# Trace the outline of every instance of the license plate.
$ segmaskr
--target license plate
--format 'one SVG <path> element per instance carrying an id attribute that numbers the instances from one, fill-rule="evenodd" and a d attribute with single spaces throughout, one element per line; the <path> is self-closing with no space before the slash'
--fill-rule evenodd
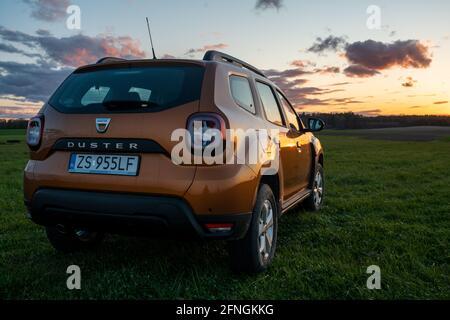
<path id="1" fill-rule="evenodd" d="M 81 154 L 72 154 L 70 158 L 68 171 L 71 173 L 98 174 L 113 175 L 136 176 L 139 168 L 139 156 L 107 155 Z"/>

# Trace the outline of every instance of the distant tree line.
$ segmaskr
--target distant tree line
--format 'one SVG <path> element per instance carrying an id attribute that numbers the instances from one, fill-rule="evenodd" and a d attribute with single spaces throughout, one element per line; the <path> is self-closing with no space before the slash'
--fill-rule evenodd
<path id="1" fill-rule="evenodd" d="M 370 117 L 348 112 L 350 113 L 303 113 L 301 118 L 305 119 L 311 116 L 320 118 L 324 120 L 328 129 L 362 129 L 381 128 L 398 127 L 421 126 L 450 126 L 450 116 L 421 115 L 399 116 L 378 116 Z M 27 120 L 19 119 L 0 119 L 0 129 L 10 129 L 27 128 Z"/>
<path id="2" fill-rule="evenodd" d="M 28 120 L 20 119 L 0 119 L 0 129 L 25 129 L 27 128 Z"/>
<path id="3" fill-rule="evenodd" d="M 307 118 L 311 116 L 320 118 L 326 122 L 326 128 L 331 129 L 364 129 L 381 128 L 400 127 L 423 126 L 450 126 L 450 116 L 420 115 L 390 116 L 376 116 L 370 117 L 350 112 L 348 113 L 321 113 L 303 114 L 301 118 Z"/>

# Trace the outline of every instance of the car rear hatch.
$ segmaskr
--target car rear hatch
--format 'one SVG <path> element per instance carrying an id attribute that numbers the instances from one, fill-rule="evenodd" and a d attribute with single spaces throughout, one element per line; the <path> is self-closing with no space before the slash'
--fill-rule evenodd
<path id="1" fill-rule="evenodd" d="M 55 93 L 44 110 L 44 136 L 41 148 L 31 156 L 36 160 L 33 172 L 42 187 L 134 193 L 183 195 L 191 184 L 195 174 L 195 166 L 178 166 L 171 162 L 170 153 L 177 141 L 170 141 L 173 130 L 185 128 L 188 117 L 199 110 L 199 104 L 204 73 L 204 67 L 195 63 L 165 61 L 148 63 L 116 63 L 112 65 L 93 66 L 77 70 L 67 79 Z M 91 156 L 91 161 L 95 162 L 96 156 L 101 155 L 104 162 L 97 171 L 90 167 L 84 171 L 80 156 L 86 157 Z M 130 172 L 124 175 L 109 169 L 126 166 L 126 161 L 137 161 L 136 167 L 130 166 Z"/>

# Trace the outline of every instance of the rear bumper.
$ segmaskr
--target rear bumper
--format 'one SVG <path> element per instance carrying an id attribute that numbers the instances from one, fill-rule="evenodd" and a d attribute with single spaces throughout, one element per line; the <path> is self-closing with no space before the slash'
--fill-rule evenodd
<path id="1" fill-rule="evenodd" d="M 26 204 L 28 208 L 30 218 L 35 222 L 42 225 L 66 224 L 75 227 L 116 233 L 141 234 L 153 236 L 190 237 L 205 239 L 209 238 L 234 240 L 244 237 L 248 229 L 251 219 L 251 213 L 224 215 L 196 215 L 183 199 L 175 197 L 113 193 L 52 189 L 39 189 L 34 194 L 31 201 Z M 234 225 L 231 231 L 216 233 L 211 232 L 204 226 L 208 223 L 230 223 Z"/>

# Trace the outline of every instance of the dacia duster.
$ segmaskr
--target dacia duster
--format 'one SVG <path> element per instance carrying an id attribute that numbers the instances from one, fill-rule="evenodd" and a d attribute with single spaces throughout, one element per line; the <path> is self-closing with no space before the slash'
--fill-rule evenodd
<path id="1" fill-rule="evenodd" d="M 306 208 L 318 212 L 324 200 L 323 150 L 319 141 L 311 132 L 320 131 L 325 124 L 319 119 L 309 118 L 304 124 L 282 91 L 259 70 L 245 62 L 223 53 L 209 50 L 201 60 L 162 59 L 158 60 L 127 60 L 116 58 L 103 58 L 95 64 L 78 68 L 65 80 L 35 117 L 30 120 L 27 131 L 27 143 L 30 149 L 30 159 L 24 171 L 24 196 L 29 216 L 35 223 L 45 226 L 48 239 L 57 251 L 68 252 L 92 247 L 100 242 L 105 232 L 149 235 L 192 236 L 202 239 L 222 239 L 228 241 L 232 267 L 238 271 L 263 272 L 272 261 L 275 252 L 280 215 L 302 202 Z M 179 143 L 172 139 L 173 131 L 182 128 L 192 132 L 194 123 L 200 123 L 201 130 L 215 128 L 223 134 L 229 129 L 278 131 L 275 141 L 279 165 L 268 174 L 263 174 L 265 163 L 207 163 L 181 164 L 172 159 L 172 149 Z M 203 131 L 202 148 L 213 140 Z M 224 143 L 234 144 L 233 136 Z"/>

